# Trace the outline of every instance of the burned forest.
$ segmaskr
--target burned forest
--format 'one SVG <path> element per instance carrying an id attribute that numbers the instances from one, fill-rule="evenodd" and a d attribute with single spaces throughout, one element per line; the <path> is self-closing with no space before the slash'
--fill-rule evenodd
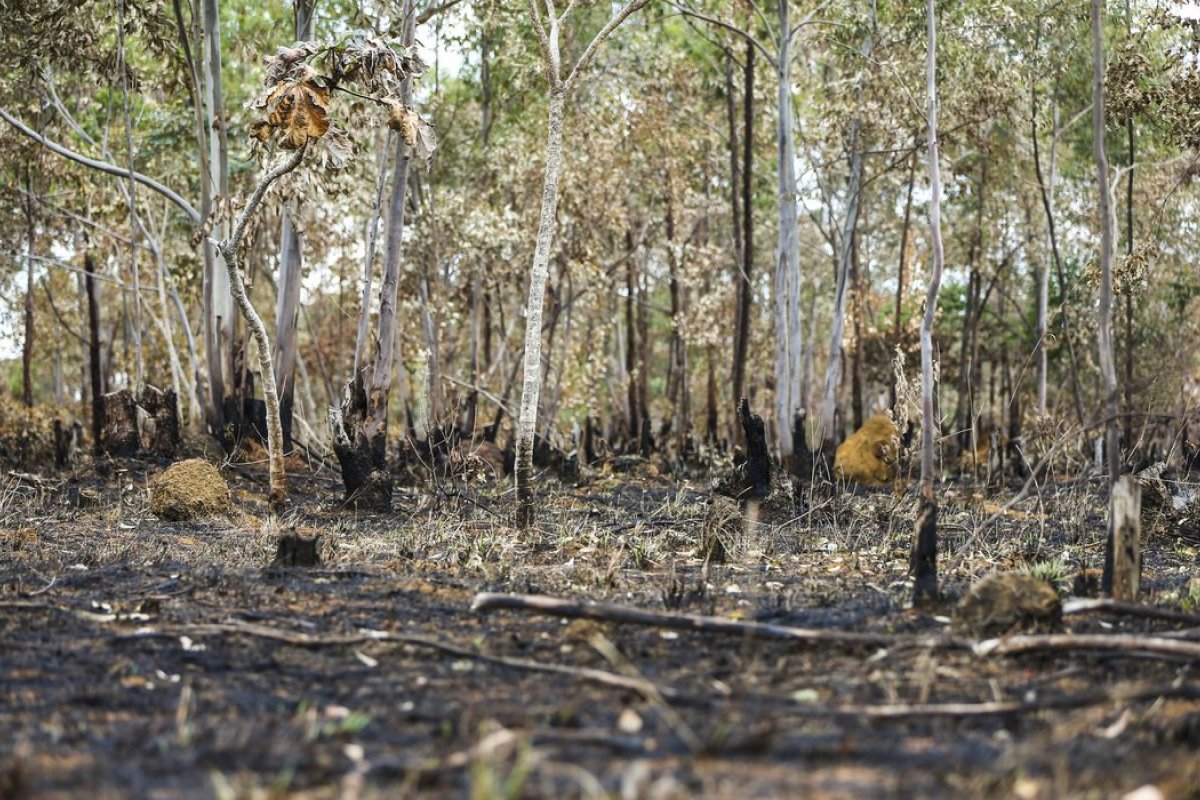
<path id="1" fill-rule="evenodd" d="M 0 591 L 0 798 L 380 799 L 971 798 L 1200 798 L 1200 4 L 1183 0 L 0 0 Z"/>

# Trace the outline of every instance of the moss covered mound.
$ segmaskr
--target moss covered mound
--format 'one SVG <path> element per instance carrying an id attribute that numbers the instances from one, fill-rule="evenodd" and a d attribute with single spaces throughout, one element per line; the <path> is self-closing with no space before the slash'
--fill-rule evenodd
<path id="1" fill-rule="evenodd" d="M 172 465 L 149 483 L 151 511 L 163 520 L 180 521 L 227 512 L 231 506 L 229 486 L 214 465 L 202 459 L 189 459 Z"/>
<path id="2" fill-rule="evenodd" d="M 869 419 L 861 428 L 845 440 L 836 450 L 835 463 L 835 475 L 841 479 L 864 485 L 882 485 L 890 482 L 894 477 L 898 438 L 896 426 L 887 414 L 877 414 Z"/>

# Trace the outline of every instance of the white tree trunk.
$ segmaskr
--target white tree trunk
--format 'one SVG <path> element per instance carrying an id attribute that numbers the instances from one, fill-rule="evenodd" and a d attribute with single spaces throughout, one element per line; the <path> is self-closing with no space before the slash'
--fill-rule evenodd
<path id="1" fill-rule="evenodd" d="M 224 259 L 232 297 L 249 327 L 258 349 L 258 364 L 262 379 L 268 431 L 269 475 L 269 503 L 273 513 L 282 511 L 287 495 L 286 475 L 283 454 L 283 438 L 278 395 L 272 361 L 272 351 L 265 325 L 247 296 L 243 275 L 239 263 L 239 248 L 248 222 L 272 183 L 283 175 L 295 169 L 303 159 L 307 148 L 301 147 L 283 162 L 271 169 L 262 179 L 240 214 L 229 238 L 221 241 L 216 248 Z"/>
<path id="2" fill-rule="evenodd" d="M 930 226 L 933 251 L 933 261 L 920 337 L 922 380 L 922 443 L 921 476 L 922 494 L 927 501 L 932 501 L 934 477 L 934 448 L 936 424 L 934 409 L 933 355 L 932 334 L 944 262 L 944 254 L 941 227 L 941 206 L 942 190 L 937 133 L 936 34 L 936 17 L 934 0 L 927 0 L 928 49 L 927 66 L 927 127 L 930 188 Z"/>
<path id="3" fill-rule="evenodd" d="M 863 159 L 859 146 L 859 135 L 861 120 L 856 116 L 851 123 L 851 167 L 848 185 L 846 216 L 842 231 L 841 248 L 839 256 L 831 332 L 830 353 L 826 371 L 820 421 L 820 434 L 824 443 L 837 445 L 839 437 L 836 430 L 837 388 L 841 381 L 842 351 L 851 262 L 853 254 L 853 240 L 858 219 Z"/>
<path id="4" fill-rule="evenodd" d="M 532 453 L 536 428 L 541 377 L 542 312 L 557 210 L 559 176 L 561 171 L 565 91 L 561 86 L 554 86 L 550 93 L 544 180 L 539 226 L 527 300 L 522 389 L 517 427 L 515 463 L 518 509 L 518 523 L 522 528 L 532 524 L 534 512 Z"/>
<path id="5" fill-rule="evenodd" d="M 1100 267 L 1101 271 L 1100 302 L 1098 329 L 1099 360 L 1104 390 L 1106 425 L 1107 463 L 1110 485 L 1120 476 L 1122 459 L 1119 449 L 1117 421 L 1117 384 L 1115 360 L 1111 331 L 1112 301 L 1112 268 L 1115 224 L 1105 141 L 1105 104 L 1103 34 L 1102 24 L 1103 0 L 1091 0 L 1091 10 L 1094 80 L 1093 125 L 1094 148 L 1099 192 L 1099 211 L 1101 230 Z"/>
<path id="6" fill-rule="evenodd" d="M 219 17 L 219 0 L 202 0 L 200 15 L 202 44 L 199 67 L 203 108 L 203 128 L 208 174 L 201 177 L 207 208 L 202 204 L 202 214 L 209 214 L 217 202 L 228 199 L 229 191 L 227 138 L 225 132 L 223 94 L 221 75 L 221 39 Z M 233 332 L 233 300 L 227 270 L 220 253 L 206 242 L 205 247 L 204 318 L 203 331 L 209 383 L 210 423 L 223 422 L 223 402 L 225 394 L 233 388 L 232 360 Z M 219 221 L 210 235 L 212 240 L 221 241 L 229 235 L 229 222 Z M 215 429 L 214 434 L 222 435 L 222 431 Z"/>
<path id="7" fill-rule="evenodd" d="M 788 0 L 778 0 L 779 28 L 781 32 L 777 66 L 777 153 L 778 157 L 777 182 L 779 229 L 774 280 L 774 323 L 776 342 L 774 369 L 776 390 L 776 437 L 781 461 L 790 464 L 794 454 L 793 420 L 800 403 L 801 344 L 799 246 L 795 168 L 794 122 L 792 109 L 790 28 Z"/>

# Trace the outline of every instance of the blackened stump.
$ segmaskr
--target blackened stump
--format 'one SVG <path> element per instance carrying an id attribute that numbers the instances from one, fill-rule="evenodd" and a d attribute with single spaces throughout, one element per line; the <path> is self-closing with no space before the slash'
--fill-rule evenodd
<path id="1" fill-rule="evenodd" d="M 914 607 L 927 608 L 935 604 L 938 598 L 937 557 L 937 524 L 938 506 L 933 499 L 922 499 L 919 507 L 916 524 L 916 529 L 910 567 L 914 577 L 913 599 Z"/>
<path id="2" fill-rule="evenodd" d="M 747 398 L 742 398 L 738 408 L 738 414 L 747 444 L 745 470 L 745 486 L 742 498 L 762 499 L 770 493 L 771 460 L 766 440 L 764 422 L 760 416 L 751 414 Z"/>
<path id="3" fill-rule="evenodd" d="M 321 562 L 319 552 L 320 536 L 308 538 L 294 534 L 286 534 L 280 536 L 277 541 L 277 551 L 272 566 L 283 567 L 312 567 L 319 566 Z"/>

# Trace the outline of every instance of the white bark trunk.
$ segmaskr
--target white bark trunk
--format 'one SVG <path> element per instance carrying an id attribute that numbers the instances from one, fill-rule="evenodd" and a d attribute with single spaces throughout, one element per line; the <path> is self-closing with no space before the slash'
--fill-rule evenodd
<path id="1" fill-rule="evenodd" d="M 851 121 L 851 167 L 848 185 L 846 217 L 843 225 L 835 291 L 835 299 L 831 330 L 830 353 L 826 371 L 820 421 L 820 432 L 823 442 L 837 444 L 839 437 L 835 429 L 837 404 L 836 400 L 837 388 L 841 380 L 842 349 L 851 262 L 853 254 L 853 240 L 857 223 L 863 161 L 859 146 L 860 119 L 856 117 Z"/>
<path id="2" fill-rule="evenodd" d="M 269 477 L 269 501 L 272 512 L 279 513 L 282 509 L 287 497 L 286 476 L 283 455 L 283 437 L 278 396 L 272 359 L 272 351 L 265 325 L 248 298 L 240 265 L 238 251 L 248 221 L 273 182 L 299 165 L 306 151 L 306 147 L 300 147 L 284 162 L 271 169 L 262 179 L 239 216 L 231 236 L 218 244 L 216 249 L 224 259 L 233 300 L 244 317 L 258 348 L 258 365 L 262 380 L 268 431 Z"/>
<path id="3" fill-rule="evenodd" d="M 1104 389 L 1108 477 L 1111 485 L 1120 476 L 1121 466 L 1117 426 L 1117 384 L 1115 360 L 1111 331 L 1112 301 L 1112 268 L 1115 224 L 1105 141 L 1105 104 L 1103 34 L 1102 24 L 1103 0 L 1092 0 L 1091 9 L 1094 79 L 1093 124 L 1094 149 L 1099 193 L 1099 210 L 1101 233 L 1100 268 L 1101 272 L 1100 303 L 1098 326 L 1099 360 Z"/>
<path id="4" fill-rule="evenodd" d="M 927 0 L 928 49 L 927 66 L 927 127 L 930 186 L 930 225 L 933 250 L 933 261 L 920 337 L 922 380 L 922 446 L 921 473 L 922 493 L 927 501 L 933 501 L 934 465 L 934 449 L 936 422 L 934 411 L 933 360 L 932 333 L 944 261 L 944 254 L 941 229 L 941 206 L 942 190 L 937 133 L 936 34 L 936 20 L 934 0 Z"/>
<path id="5" fill-rule="evenodd" d="M 800 401 L 801 344 L 799 246 L 795 165 L 794 122 L 792 113 L 790 28 L 788 0 L 778 0 L 778 15 L 781 34 L 777 66 L 777 151 L 778 159 L 777 180 L 779 231 L 774 279 L 774 321 L 776 344 L 774 369 L 776 389 L 776 437 L 781 461 L 790 462 L 794 454 L 793 420 Z"/>
<path id="6" fill-rule="evenodd" d="M 526 322 L 522 388 L 516 438 L 516 476 L 519 524 L 524 528 L 532 524 L 534 513 L 532 453 L 536 428 L 541 379 L 542 314 L 557 209 L 559 176 L 561 171 L 565 92 L 562 86 L 553 86 L 550 93 L 544 180 L 539 226 L 526 306 Z"/>
<path id="7" fill-rule="evenodd" d="M 200 209 L 206 216 L 216 203 L 228 198 L 229 188 L 227 139 L 225 133 L 223 95 L 221 76 L 221 42 L 218 0 L 203 0 L 200 14 L 202 43 L 199 66 L 203 105 L 203 128 L 208 174 L 202 177 L 208 207 Z M 233 389 L 232 358 L 233 334 L 233 302 L 227 268 L 220 253 L 205 243 L 205 316 L 203 328 L 208 372 L 211 422 L 224 419 L 222 405 L 225 394 Z M 218 222 L 211 234 L 211 239 L 220 241 L 229 235 L 228 222 Z"/>

